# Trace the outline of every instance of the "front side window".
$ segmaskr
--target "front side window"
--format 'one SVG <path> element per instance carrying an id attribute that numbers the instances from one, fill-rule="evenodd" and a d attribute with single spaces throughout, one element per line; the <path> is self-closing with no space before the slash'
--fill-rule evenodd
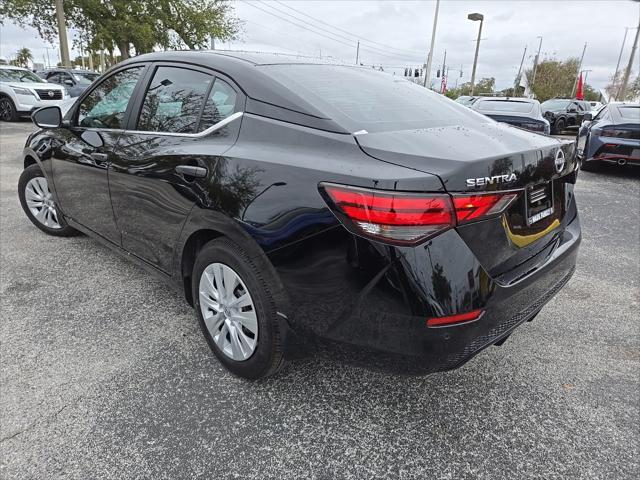
<path id="1" fill-rule="evenodd" d="M 135 67 L 117 73 L 107 78 L 90 93 L 80 104 L 78 116 L 78 125 L 85 127 L 119 129 L 124 128 L 124 116 L 135 87 L 143 71 L 143 67 Z"/>
<path id="2" fill-rule="evenodd" d="M 150 84 L 144 99 L 136 130 L 176 133 L 195 133 L 206 98 L 213 80 L 213 76 L 197 71 L 174 67 L 163 67 L 158 67 Z"/>
<path id="3" fill-rule="evenodd" d="M 236 110 L 236 103 L 237 95 L 234 89 L 226 82 L 218 78 L 215 81 L 203 110 L 200 125 L 198 131 L 202 131 L 212 126 L 233 114 Z"/>

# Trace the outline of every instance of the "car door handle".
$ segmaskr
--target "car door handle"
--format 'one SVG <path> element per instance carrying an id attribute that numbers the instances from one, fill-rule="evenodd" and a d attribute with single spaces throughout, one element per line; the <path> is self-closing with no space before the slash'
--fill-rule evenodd
<path id="1" fill-rule="evenodd" d="M 108 160 L 108 155 L 104 153 L 103 153 L 94 152 L 90 154 L 91 159 L 95 161 L 98 164 L 106 163 Z"/>
<path id="2" fill-rule="evenodd" d="M 179 165 L 174 168 L 176 172 L 185 176 L 188 176 L 200 178 L 206 177 L 207 173 L 207 169 L 203 167 L 192 166 L 186 165 Z"/>

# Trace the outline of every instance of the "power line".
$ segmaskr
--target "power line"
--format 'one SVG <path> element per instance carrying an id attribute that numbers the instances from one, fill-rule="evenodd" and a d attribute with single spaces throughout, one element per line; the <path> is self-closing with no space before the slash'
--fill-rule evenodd
<path id="1" fill-rule="evenodd" d="M 302 29 L 331 40 L 354 49 L 356 48 L 356 43 L 355 41 L 312 24 L 280 10 L 272 6 L 263 3 L 262 6 L 267 6 L 277 12 L 287 15 L 296 20 L 310 25 L 313 29 L 301 24 L 279 15 L 270 10 L 265 9 L 252 2 L 245 0 L 241 0 L 246 4 L 283 21 L 287 22 Z M 412 57 L 391 52 L 387 53 L 373 47 L 366 46 L 362 44 L 360 48 L 388 58 L 397 58 L 404 57 L 405 59 L 412 58 L 412 61 L 417 61 Z M 322 30 L 320 31 L 313 30 L 315 29 Z M 322 31 L 326 32 L 328 33 L 322 33 Z"/>
<path id="2" fill-rule="evenodd" d="M 273 0 L 276 2 L 291 10 L 322 24 L 329 26 L 329 27 L 347 34 L 361 40 L 367 41 L 367 42 L 372 44 L 376 44 L 386 49 L 391 50 L 396 50 L 418 56 L 418 55 L 422 55 L 422 52 L 394 47 L 375 41 L 359 35 L 354 34 L 348 31 L 343 29 L 324 21 L 307 14 L 288 5 L 279 0 Z"/>

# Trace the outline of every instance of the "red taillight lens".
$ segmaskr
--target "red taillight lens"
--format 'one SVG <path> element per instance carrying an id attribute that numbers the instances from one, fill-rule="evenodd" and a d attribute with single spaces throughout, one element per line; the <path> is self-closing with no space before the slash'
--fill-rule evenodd
<path id="1" fill-rule="evenodd" d="M 461 194 L 453 194 L 453 202 L 455 209 L 458 223 L 464 223 L 476 220 L 503 212 L 511 203 L 518 196 L 518 192 L 506 192 L 502 193 L 474 194 L 471 195 Z"/>
<path id="2" fill-rule="evenodd" d="M 450 197 L 445 194 L 419 194 L 390 192 L 322 183 L 321 187 L 337 211 L 345 215 L 351 221 L 354 228 L 360 233 L 392 242 L 410 244 L 434 235 L 454 226 L 454 213 Z"/>
<path id="3" fill-rule="evenodd" d="M 356 187 L 322 183 L 320 190 L 331 207 L 346 218 L 341 217 L 346 227 L 357 233 L 398 244 L 413 244 L 440 233 L 459 224 L 479 220 L 502 213 L 519 194 L 515 192 L 496 192 L 485 194 L 419 194 L 404 192 L 392 192 Z"/>
<path id="4" fill-rule="evenodd" d="M 454 315 L 441 317 L 437 317 L 431 318 L 427 320 L 427 327 L 438 327 L 447 326 L 455 324 L 466 323 L 478 320 L 484 312 L 480 309 L 472 311 Z"/>

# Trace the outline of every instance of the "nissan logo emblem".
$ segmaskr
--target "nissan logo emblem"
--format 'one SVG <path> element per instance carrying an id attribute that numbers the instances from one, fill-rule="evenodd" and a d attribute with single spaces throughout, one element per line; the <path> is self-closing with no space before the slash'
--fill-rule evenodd
<path id="1" fill-rule="evenodd" d="M 557 172 L 559 173 L 564 169 L 565 165 L 565 157 L 563 152 L 562 149 L 559 149 L 556 154 L 555 159 L 555 167 Z"/>
<path id="2" fill-rule="evenodd" d="M 48 96 L 52 98 L 56 95 L 55 94 L 54 91 L 50 90 L 48 92 Z"/>

